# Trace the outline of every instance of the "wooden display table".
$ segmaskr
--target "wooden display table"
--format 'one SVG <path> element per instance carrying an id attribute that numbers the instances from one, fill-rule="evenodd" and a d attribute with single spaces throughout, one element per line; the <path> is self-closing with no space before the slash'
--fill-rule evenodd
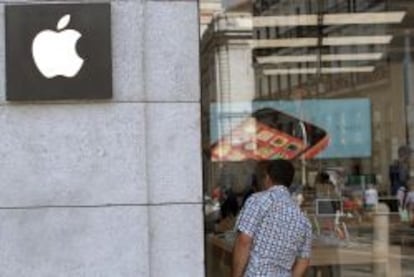
<path id="1" fill-rule="evenodd" d="M 389 254 L 380 256 L 373 251 L 372 245 L 365 245 L 345 247 L 323 246 L 325 245 L 315 244 L 312 249 L 311 264 L 316 270 L 322 267 L 326 267 L 350 265 L 365 265 L 384 264 L 384 266 L 392 268 L 393 276 L 401 276 L 400 253 L 400 247 L 394 246 L 389 246 Z M 227 277 L 230 273 L 232 258 L 232 246 L 221 237 L 213 235 L 209 235 L 207 238 L 207 260 L 208 276 L 215 277 Z"/>

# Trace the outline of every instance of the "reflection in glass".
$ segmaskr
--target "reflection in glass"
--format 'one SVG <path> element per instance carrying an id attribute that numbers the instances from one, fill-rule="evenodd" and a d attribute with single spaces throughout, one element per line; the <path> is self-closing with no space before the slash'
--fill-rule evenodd
<path id="1" fill-rule="evenodd" d="M 279 158 L 292 159 L 297 169 L 296 183 L 291 192 L 293 197 L 312 221 L 314 226 L 314 248 L 309 276 L 414 276 L 414 264 L 411 257 L 414 252 L 414 213 L 405 201 L 411 190 L 414 175 L 410 145 L 414 146 L 414 85 L 412 56 L 414 4 L 409 1 L 370 0 L 366 1 L 324 0 L 288 1 L 278 0 L 257 0 L 252 2 L 224 1 L 226 9 L 214 16 L 201 41 L 202 92 L 203 104 L 203 138 L 205 175 L 204 188 L 206 196 L 210 197 L 213 190 L 222 189 L 224 196 L 216 201 L 223 203 L 228 195 L 235 196 L 240 209 L 247 192 L 260 190 L 266 161 Z M 222 235 L 212 228 L 206 234 L 208 276 L 229 276 L 233 229 L 222 230 Z M 224 175 L 234 175 L 232 183 L 223 185 L 219 177 Z M 377 205 L 366 197 L 374 190 L 378 193 Z"/>

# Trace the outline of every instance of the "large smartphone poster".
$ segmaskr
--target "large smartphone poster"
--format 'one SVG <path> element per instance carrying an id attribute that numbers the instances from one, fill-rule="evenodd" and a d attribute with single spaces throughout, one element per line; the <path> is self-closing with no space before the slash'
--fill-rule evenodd
<path id="1" fill-rule="evenodd" d="M 224 103 L 211 105 L 210 129 L 211 141 L 211 156 L 213 161 L 240 161 L 252 159 L 257 160 L 268 160 L 282 158 L 288 159 L 303 158 L 338 158 L 371 157 L 371 115 L 369 99 L 359 99 L 306 100 L 296 101 L 265 101 Z"/>

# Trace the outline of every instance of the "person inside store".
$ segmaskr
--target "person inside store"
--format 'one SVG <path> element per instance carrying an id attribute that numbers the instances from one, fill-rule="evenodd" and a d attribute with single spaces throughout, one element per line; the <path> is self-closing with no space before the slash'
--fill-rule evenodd
<path id="1" fill-rule="evenodd" d="M 410 172 L 409 166 L 409 162 L 411 155 L 412 151 L 410 147 L 405 145 L 399 147 L 398 152 L 398 159 L 394 161 L 392 165 L 389 168 L 389 175 L 392 195 L 396 195 L 400 187 L 407 187 L 407 183 L 410 177 L 409 170 Z"/>
<path id="2" fill-rule="evenodd" d="M 411 181 L 409 185 L 409 190 L 406 195 L 405 200 L 404 206 L 406 211 L 408 212 L 408 219 L 411 227 L 414 227 L 414 182 Z"/>
<path id="3" fill-rule="evenodd" d="M 215 227 L 215 232 L 220 233 L 226 232 L 232 230 L 236 220 L 237 215 L 239 211 L 239 206 L 236 194 L 235 194 L 231 188 L 222 193 L 222 196 L 220 208 L 220 217 Z"/>
<path id="4" fill-rule="evenodd" d="M 398 200 L 398 207 L 400 210 L 405 209 L 405 205 L 408 192 L 407 186 L 403 185 L 399 187 L 396 193 L 396 196 Z"/>
<path id="5" fill-rule="evenodd" d="M 236 224 L 237 232 L 233 250 L 232 277 L 275 276 L 290 276 L 297 277 L 304 276 L 309 264 L 312 240 L 312 227 L 309 221 L 290 196 L 289 189 L 294 177 L 294 167 L 290 161 L 280 159 L 271 161 L 267 166 L 266 174 L 263 185 L 265 190 L 250 196 L 240 213 L 238 223 Z"/>
<path id="6" fill-rule="evenodd" d="M 219 188 L 223 191 L 228 191 L 232 189 L 236 186 L 237 180 L 237 179 L 232 169 L 228 163 L 223 163 L 219 164 L 219 176 L 217 181 L 218 185 Z"/>
<path id="7" fill-rule="evenodd" d="M 254 166 L 254 170 L 252 171 L 247 179 L 247 185 L 243 195 L 242 200 L 240 207 L 241 208 L 243 208 L 248 198 L 254 194 L 263 190 L 262 184 L 266 169 L 267 169 L 268 161 L 264 160 L 266 161 L 260 161 L 253 164 Z"/>
<path id="8" fill-rule="evenodd" d="M 329 174 L 325 172 L 320 172 L 317 176 L 315 182 L 316 194 L 317 198 L 330 198 L 335 197 L 337 196 L 335 187 L 333 183 L 331 182 Z"/>
<path id="9" fill-rule="evenodd" d="M 396 193 L 396 197 L 398 201 L 398 209 L 401 223 L 402 222 L 409 222 L 409 214 L 408 212 L 406 202 L 407 204 L 407 198 L 409 191 L 409 189 L 405 186 L 407 185 L 403 185 L 399 187 Z M 390 207 L 391 211 L 393 207 L 391 205 Z"/>
<path id="10" fill-rule="evenodd" d="M 259 186 L 258 179 L 256 174 L 253 174 L 252 177 L 250 186 L 248 186 L 247 190 L 244 195 L 243 198 L 241 207 L 243 207 L 249 197 L 255 193 L 259 191 Z"/>
<path id="11" fill-rule="evenodd" d="M 378 204 L 378 191 L 374 186 L 373 184 L 368 184 L 367 188 L 364 193 L 364 202 L 366 211 L 368 211 L 370 212 L 375 210 Z"/>

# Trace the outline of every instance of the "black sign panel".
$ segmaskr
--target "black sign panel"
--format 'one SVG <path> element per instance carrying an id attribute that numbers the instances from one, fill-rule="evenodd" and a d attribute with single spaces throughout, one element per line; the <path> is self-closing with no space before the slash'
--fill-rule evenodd
<path id="1" fill-rule="evenodd" d="M 91 99 L 104 99 L 112 97 L 111 35 L 110 3 L 96 3 L 94 4 L 47 4 L 25 5 L 6 5 L 6 74 L 7 100 L 17 101 L 36 100 Z"/>

